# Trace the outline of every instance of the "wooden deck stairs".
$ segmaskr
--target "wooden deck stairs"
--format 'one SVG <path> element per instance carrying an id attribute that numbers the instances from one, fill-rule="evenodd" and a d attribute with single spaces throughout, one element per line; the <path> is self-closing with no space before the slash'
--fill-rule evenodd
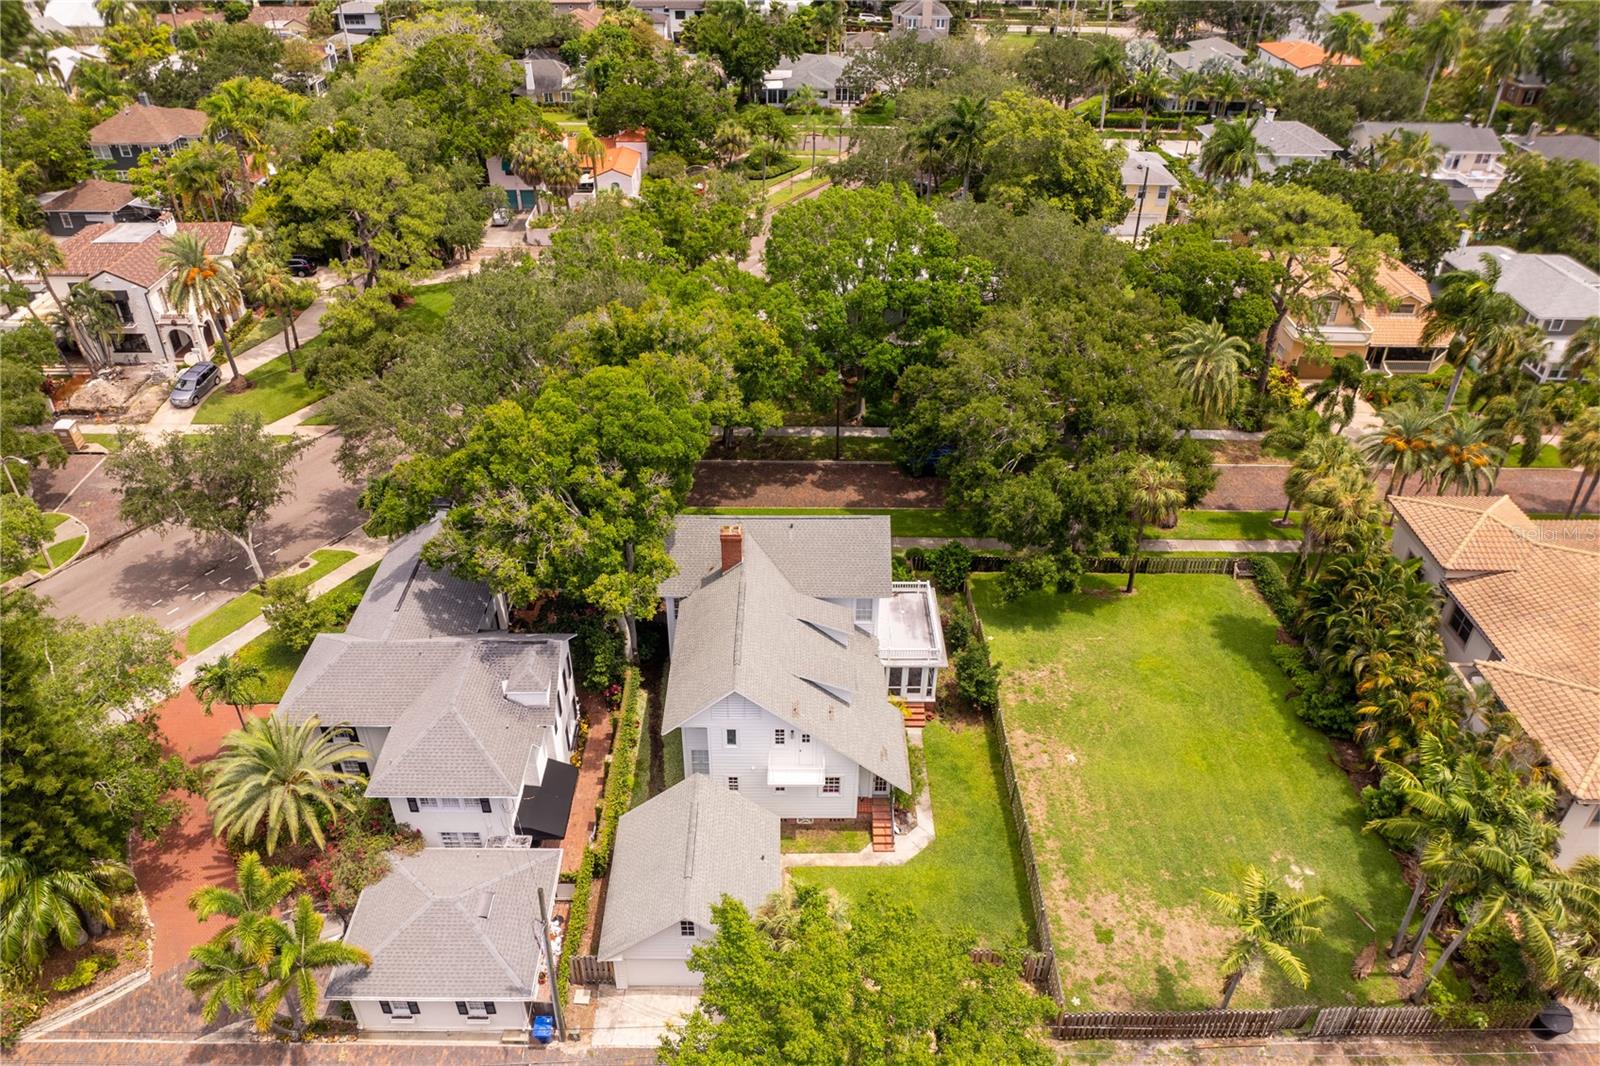
<path id="1" fill-rule="evenodd" d="M 871 834 L 873 850 L 877 852 L 892 852 L 895 848 L 892 821 L 892 811 L 890 799 L 883 797 L 871 799 Z"/>
<path id="2" fill-rule="evenodd" d="M 931 705 L 915 703 L 907 703 L 904 718 L 905 728 L 923 728 L 933 717 L 933 709 Z"/>

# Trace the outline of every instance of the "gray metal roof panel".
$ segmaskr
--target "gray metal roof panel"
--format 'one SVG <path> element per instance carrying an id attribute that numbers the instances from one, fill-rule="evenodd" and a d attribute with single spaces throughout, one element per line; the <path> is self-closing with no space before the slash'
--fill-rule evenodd
<path id="1" fill-rule="evenodd" d="M 365 638 L 402 640 L 438 636 L 458 636 L 474 633 L 484 628 L 493 596 L 486 584 L 469 581 L 426 565 L 421 559 L 422 548 L 438 533 L 443 518 L 437 518 L 397 539 L 388 550 L 345 631 L 349 634 Z"/>

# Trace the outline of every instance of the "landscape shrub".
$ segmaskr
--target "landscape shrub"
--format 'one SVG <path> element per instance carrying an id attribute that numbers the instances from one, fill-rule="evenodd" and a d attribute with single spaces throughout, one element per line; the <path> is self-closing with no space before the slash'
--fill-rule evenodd
<path id="1" fill-rule="evenodd" d="M 1000 602 L 1009 604 L 1029 592 L 1045 590 L 1055 591 L 1058 573 L 1055 560 L 1046 554 L 1028 553 L 1017 558 L 1004 570 L 997 582 L 996 587 Z"/>
<path id="2" fill-rule="evenodd" d="M 933 584 L 938 591 L 947 594 L 959 593 L 964 587 L 966 579 L 973 566 L 973 553 L 959 541 L 953 540 L 927 555 L 927 562 Z"/>
<path id="3" fill-rule="evenodd" d="M 909 793 L 898 788 L 894 789 L 894 798 L 896 803 L 903 808 L 914 808 L 927 783 L 925 750 L 922 746 L 907 744 L 908 764 L 912 788 Z"/>
<path id="4" fill-rule="evenodd" d="M 1281 626 L 1292 633 L 1299 613 L 1299 604 L 1276 560 L 1266 555 L 1257 555 L 1252 557 L 1257 590 Z"/>
<path id="5" fill-rule="evenodd" d="M 318 634 L 339 628 L 340 604 L 327 597 L 312 598 L 305 584 L 291 577 L 271 579 L 263 588 L 263 617 L 282 642 L 292 651 L 305 652 Z"/>
<path id="6" fill-rule="evenodd" d="M 90 986 L 100 974 L 114 969 L 118 961 L 117 954 L 110 952 L 102 952 L 79 960 L 70 972 L 54 981 L 51 987 L 57 992 L 70 992 Z"/>
<path id="7" fill-rule="evenodd" d="M 952 660 L 956 671 L 957 690 L 961 698 L 977 709 L 992 712 L 998 708 L 999 690 L 999 667 L 991 661 L 986 643 L 980 640 L 973 640 Z"/>
<path id="8" fill-rule="evenodd" d="M 973 635 L 972 624 L 963 603 L 958 609 L 945 616 L 943 630 L 947 654 L 954 655 L 967 646 Z"/>
<path id="9" fill-rule="evenodd" d="M 915 573 L 905 554 L 897 553 L 891 557 L 891 576 L 893 581 L 910 581 L 915 579 Z"/>
<path id="10" fill-rule="evenodd" d="M 1355 710 L 1355 696 L 1347 677 L 1329 678 L 1307 666 L 1302 649 L 1289 645 L 1276 645 L 1271 650 L 1272 656 L 1293 685 L 1290 697 L 1297 715 L 1312 726 L 1332 736 L 1342 739 L 1352 739 L 1358 720 Z"/>

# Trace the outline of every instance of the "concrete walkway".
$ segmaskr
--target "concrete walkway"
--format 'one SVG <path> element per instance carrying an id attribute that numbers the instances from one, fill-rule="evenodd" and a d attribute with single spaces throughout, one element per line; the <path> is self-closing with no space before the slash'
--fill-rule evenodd
<path id="1" fill-rule="evenodd" d="M 930 786 L 925 786 L 918 800 L 916 810 L 916 824 L 908 833 L 895 836 L 895 846 L 893 852 L 876 852 L 869 843 L 863 850 L 855 852 L 817 853 L 788 853 L 781 856 L 781 869 L 804 866 L 843 866 L 854 867 L 903 865 L 927 847 L 936 838 Z M 907 731 L 908 744 L 919 748 L 923 746 L 923 729 L 910 727 Z"/>
<path id="2" fill-rule="evenodd" d="M 833 438 L 836 432 L 834 426 L 781 426 L 768 429 L 761 433 L 761 437 L 782 438 Z M 841 437 L 849 439 L 887 439 L 892 435 L 889 427 L 843 425 L 837 431 Z M 747 426 L 734 429 L 734 437 L 750 437 L 753 433 Z M 719 440 L 722 435 L 721 427 L 714 427 L 711 436 Z"/>
<path id="3" fill-rule="evenodd" d="M 1301 543 L 1297 540 L 1207 540 L 1185 539 L 1148 539 L 1141 542 L 1141 550 L 1153 552 L 1259 553 L 1284 553 L 1297 552 Z"/>

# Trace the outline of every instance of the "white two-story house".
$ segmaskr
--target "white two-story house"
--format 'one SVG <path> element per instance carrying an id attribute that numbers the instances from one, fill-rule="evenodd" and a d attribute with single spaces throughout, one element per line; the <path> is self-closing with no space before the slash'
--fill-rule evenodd
<path id="1" fill-rule="evenodd" d="M 1471 245 L 1448 252 L 1443 260 L 1446 269 L 1484 272 L 1486 256 L 1501 268 L 1495 291 L 1508 295 L 1522 309 L 1525 321 L 1537 325 L 1545 337 L 1544 358 L 1525 362 L 1522 369 L 1544 381 L 1567 379 L 1567 349 L 1572 337 L 1587 320 L 1600 314 L 1600 274 L 1566 255 L 1518 252 L 1500 245 Z"/>
<path id="2" fill-rule="evenodd" d="M 690 515 L 680 521 L 670 546 L 681 572 L 663 585 L 670 631 L 671 665 L 662 725 L 663 734 L 680 729 L 686 771 L 705 775 L 786 818 L 856 818 L 859 798 L 884 797 L 909 783 L 904 714 L 889 702 L 889 677 L 898 670 L 904 685 L 906 668 L 884 666 L 896 634 L 916 633 L 929 642 L 938 634 L 937 613 L 925 613 L 927 602 L 918 596 L 906 618 L 898 616 L 888 579 L 887 518 L 882 519 L 882 563 L 871 557 L 875 530 L 862 519 L 718 520 L 709 525 Z M 700 561 L 708 541 L 717 563 L 708 573 Z M 819 584 L 836 594 L 825 599 L 817 594 Z"/>
<path id="3" fill-rule="evenodd" d="M 311 718 L 363 746 L 370 758 L 343 768 L 368 775 L 366 795 L 388 801 L 397 821 L 417 829 L 432 847 L 532 846 L 562 839 L 578 775 L 569 761 L 577 738 L 578 705 L 567 635 L 507 633 L 503 604 L 484 586 L 430 567 L 420 559 L 422 548 L 439 529 L 439 519 L 395 541 L 345 632 L 317 636 L 276 711 L 295 723 Z"/>
<path id="4" fill-rule="evenodd" d="M 1503 159 L 1506 149 L 1494 129 L 1461 123 L 1393 122 L 1361 122 L 1352 127 L 1350 150 L 1354 151 L 1371 147 L 1382 138 L 1404 131 L 1427 135 L 1431 144 L 1440 152 L 1439 163 L 1430 177 L 1446 186 L 1452 202 L 1463 212 L 1498 188 L 1505 176 Z"/>
<path id="5" fill-rule="evenodd" d="M 1396 513 L 1393 550 L 1399 558 L 1418 560 L 1422 573 L 1441 593 L 1441 631 L 1446 657 L 1469 684 L 1487 684 L 1498 702 L 1542 748 L 1559 789 L 1556 816 L 1563 831 L 1556 859 L 1565 868 L 1584 856 L 1600 854 L 1600 521 L 1531 520 L 1508 496 L 1485 497 L 1390 497 Z"/>

